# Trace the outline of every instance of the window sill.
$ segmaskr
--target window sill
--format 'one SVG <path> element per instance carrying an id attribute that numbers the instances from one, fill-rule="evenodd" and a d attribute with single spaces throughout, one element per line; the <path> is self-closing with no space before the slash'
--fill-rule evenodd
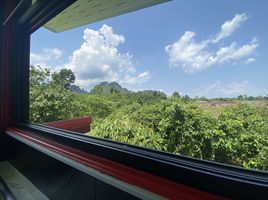
<path id="1" fill-rule="evenodd" d="M 80 170 L 92 169 L 115 179 L 139 188 L 146 191 L 168 198 L 174 199 L 174 197 L 191 198 L 212 198 L 230 197 L 235 198 L 248 197 L 262 197 L 268 190 L 268 174 L 260 171 L 246 170 L 242 168 L 186 157 L 171 154 L 110 141 L 86 136 L 68 131 L 31 124 L 20 124 L 15 128 L 10 128 L 5 132 L 10 136 L 35 148 L 51 156 L 56 155 L 57 159 L 64 158 L 66 163 L 70 165 L 75 164 L 76 169 L 83 166 Z M 137 196 L 132 187 L 127 190 Z M 242 189 L 244 193 L 236 193 Z M 144 191 L 138 194 L 145 195 Z M 123 184 L 119 184 L 121 188 Z"/>

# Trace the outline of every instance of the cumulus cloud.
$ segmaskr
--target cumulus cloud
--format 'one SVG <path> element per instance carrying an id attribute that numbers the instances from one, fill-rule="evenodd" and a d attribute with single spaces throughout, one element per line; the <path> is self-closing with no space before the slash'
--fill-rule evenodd
<path id="1" fill-rule="evenodd" d="M 190 31 L 186 31 L 182 37 L 176 42 L 173 44 L 169 45 L 165 47 L 166 52 L 169 54 L 169 61 L 171 66 L 176 66 L 174 67 L 180 66 L 187 72 L 191 73 L 197 71 L 207 68 L 207 63 L 210 56 L 211 56 L 210 53 L 205 50 L 207 44 L 205 41 L 200 43 L 195 42 L 194 38 L 196 34 L 195 33 Z"/>
<path id="2" fill-rule="evenodd" d="M 239 61 L 247 60 L 251 58 L 249 62 L 256 58 L 252 57 L 259 44 L 257 38 L 254 37 L 248 44 L 241 45 L 234 41 L 229 45 L 221 47 L 217 47 L 216 50 L 210 50 L 210 48 L 224 38 L 229 36 L 248 18 L 246 14 L 240 14 L 242 15 L 237 15 L 231 20 L 227 21 L 222 25 L 219 33 L 215 36 L 211 38 L 206 39 L 200 42 L 196 42 L 195 39 L 196 33 L 191 31 L 187 31 L 174 43 L 166 46 L 165 49 L 169 56 L 169 62 L 170 66 L 177 67 L 181 67 L 185 72 L 189 73 L 193 73 L 204 70 L 212 66 L 217 65 L 222 65 L 228 63 L 233 63 Z"/>
<path id="3" fill-rule="evenodd" d="M 43 64 L 43 65 L 50 61 L 54 60 L 58 60 L 62 57 L 63 53 L 60 49 L 56 48 L 44 48 L 42 51 L 42 53 L 30 53 L 30 63 L 34 65 L 37 64 Z"/>
<path id="4" fill-rule="evenodd" d="M 84 31 L 83 40 L 84 40 L 80 48 L 74 51 L 70 58 L 70 62 L 61 67 L 70 68 L 76 75 L 76 83 L 84 88 L 89 89 L 93 85 L 102 81 L 116 81 L 124 85 L 131 85 L 140 84 L 146 81 L 151 77 L 148 71 L 138 73 L 133 63 L 133 56 L 128 53 L 120 53 L 117 47 L 125 41 L 125 37 L 122 35 L 115 34 L 111 26 L 103 25 L 99 30 L 85 29 Z"/>

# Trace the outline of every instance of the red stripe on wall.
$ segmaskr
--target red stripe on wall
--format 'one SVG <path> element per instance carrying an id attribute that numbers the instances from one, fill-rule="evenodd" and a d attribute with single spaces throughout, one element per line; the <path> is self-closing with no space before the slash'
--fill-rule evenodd
<path id="1" fill-rule="evenodd" d="M 191 188 L 187 186 L 170 181 L 163 178 L 152 175 L 123 165 L 106 159 L 82 152 L 66 146 L 53 142 L 24 131 L 14 128 L 8 129 L 9 133 L 24 138 L 41 146 L 52 151 L 67 157 L 84 165 L 97 170 L 110 176 L 128 183 L 139 187 L 157 194 L 170 199 L 185 199 L 189 200 L 200 199 L 224 199 L 224 198 Z"/>

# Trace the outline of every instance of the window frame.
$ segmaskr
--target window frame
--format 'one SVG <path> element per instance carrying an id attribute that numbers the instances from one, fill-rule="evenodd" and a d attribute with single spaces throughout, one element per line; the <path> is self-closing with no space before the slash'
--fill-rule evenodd
<path id="1" fill-rule="evenodd" d="M 44 0 L 40 0 L 31 5 L 32 0 L 21 0 L 15 9 L 6 19 L 4 23 L 10 32 L 9 44 L 11 48 L 8 58 L 10 62 L 9 66 L 11 71 L 10 82 L 9 88 L 11 92 L 10 101 L 10 115 L 5 116 L 10 118 L 5 126 L 7 135 L 15 129 L 24 132 L 29 132 L 38 137 L 93 155 L 161 178 L 173 182 L 180 184 L 199 190 L 224 197 L 229 197 L 240 198 L 242 197 L 253 198 L 261 197 L 268 192 L 268 173 L 260 171 L 243 169 L 243 168 L 184 156 L 176 155 L 170 153 L 153 150 L 94 137 L 86 136 L 72 132 L 35 124 L 29 122 L 29 75 L 30 35 L 59 13 L 74 2 L 76 0 L 52 0 L 48 3 Z"/>

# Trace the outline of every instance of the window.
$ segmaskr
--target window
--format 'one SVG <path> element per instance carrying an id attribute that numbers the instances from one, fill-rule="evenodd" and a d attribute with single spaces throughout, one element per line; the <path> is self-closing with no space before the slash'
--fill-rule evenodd
<path id="1" fill-rule="evenodd" d="M 268 170 L 267 158 L 268 154 L 268 95 L 265 62 L 267 28 L 260 24 L 265 13 L 263 4 L 254 4 L 250 2 L 239 3 L 211 2 L 173 1 L 131 13 L 94 23 L 56 34 L 46 30 L 61 31 L 77 25 L 80 18 L 74 15 L 72 24 L 68 25 L 67 21 L 58 22 L 65 19 L 57 16 L 45 25 L 46 29 L 42 28 L 33 34 L 31 47 L 30 90 L 30 118 L 32 122 L 61 127 L 59 120 L 73 120 L 87 117 L 88 129 L 83 134 L 138 146 L 242 167 L 250 169 Z M 102 5 L 95 5 L 101 14 L 106 8 Z M 84 11 L 77 7 L 79 12 Z"/>
<path id="2" fill-rule="evenodd" d="M 48 107 L 56 103 L 54 100 L 64 100 L 62 103 L 68 102 L 64 97 L 68 98 L 76 95 L 73 91 L 70 96 L 66 95 L 60 95 L 54 92 L 46 93 L 53 86 L 54 91 L 59 91 L 62 93 L 68 92 L 70 95 L 70 87 L 66 88 L 65 82 L 58 81 L 62 74 L 59 69 L 64 69 L 61 66 L 67 63 L 70 60 L 60 62 L 51 69 L 50 76 L 48 71 L 44 69 L 48 61 L 44 62 L 44 59 L 40 68 L 39 69 L 38 64 L 33 64 L 35 68 L 31 68 L 30 88 L 28 84 L 29 76 L 29 60 L 30 53 L 29 49 L 30 39 L 30 35 L 44 25 L 49 29 L 48 21 L 60 12 L 69 13 L 64 11 L 62 11 L 74 2 L 74 0 L 54 1 L 49 1 L 51 2 L 35 0 L 33 5 L 32 1 L 24 0 L 19 2 L 14 12 L 10 11 L 16 7 L 15 2 L 11 1 L 4 1 L 3 7 L 0 8 L 4 10 L 1 14 L 5 13 L 1 18 L 1 22 L 5 22 L 1 27 L 1 40 L 5 42 L 0 44 L 1 58 L 0 74 L 1 76 L 0 90 L 1 94 L 0 99 L 1 108 L 0 123 L 1 130 L 5 131 L 4 137 L 11 137 L 25 144 L 62 161 L 88 174 L 91 169 L 95 169 L 99 170 L 101 164 L 101 174 L 107 174 L 113 177 L 115 176 L 119 179 L 152 192 L 168 198 L 170 197 L 177 198 L 177 195 L 185 197 L 200 198 L 200 195 L 205 198 L 212 198 L 211 196 L 200 192 L 200 190 L 230 198 L 252 197 L 256 198 L 263 197 L 267 189 L 267 173 L 263 173 L 263 171 L 249 170 L 231 165 L 221 164 L 217 162 L 211 162 L 202 157 L 202 159 L 196 159 L 196 154 L 185 156 L 181 155 L 187 155 L 187 152 L 173 153 L 167 153 L 164 151 L 156 151 L 147 146 L 146 148 L 134 145 L 129 145 L 123 141 L 120 143 L 110 139 L 106 140 L 100 137 L 90 137 L 80 133 L 88 130 L 88 126 L 83 127 L 75 132 L 65 131 L 68 130 L 74 130 L 74 127 L 81 128 L 81 127 L 75 125 L 82 123 L 76 114 L 77 110 L 69 108 L 80 108 L 78 107 L 70 107 L 65 106 L 65 110 L 59 110 L 63 106 L 54 107 L 60 116 L 55 116 L 56 121 L 52 120 L 52 117 L 42 121 L 38 118 L 40 125 L 29 123 L 28 110 L 29 112 L 28 104 L 33 108 L 38 105 L 40 109 L 30 109 L 32 121 L 38 122 L 33 116 L 38 117 L 43 110 L 43 109 L 48 112 L 41 116 L 51 116 L 50 109 L 46 109 L 44 101 L 36 101 L 37 99 L 50 97 L 51 101 L 46 101 Z M 258 22 L 262 20 L 261 16 L 265 13 L 263 10 L 266 6 L 242 4 L 244 5 L 236 5 L 232 7 L 227 4 L 222 4 L 219 10 L 214 8 L 207 10 L 207 5 L 213 5 L 210 1 L 206 4 L 188 2 L 183 5 L 182 8 L 191 8 L 191 10 L 185 9 L 181 9 L 178 5 L 176 1 L 172 1 L 172 7 L 163 7 L 169 4 L 164 4 L 160 6 L 137 12 L 137 16 L 133 17 L 135 13 L 124 16 L 126 17 L 119 19 L 121 17 L 113 18 L 119 20 L 114 22 L 108 20 L 103 22 L 109 27 L 112 27 L 113 33 L 120 36 L 121 34 L 125 39 L 125 43 L 122 43 L 116 47 L 117 51 L 121 55 L 125 55 L 128 51 L 128 55 L 132 55 L 132 60 L 136 69 L 135 73 L 138 75 L 148 70 L 151 78 L 145 83 L 148 84 L 155 76 L 160 80 L 156 83 L 161 83 L 162 79 L 160 78 L 167 76 L 167 72 L 160 73 L 156 74 L 151 71 L 150 65 L 146 66 L 146 68 L 140 68 L 142 59 L 140 58 L 138 53 L 142 51 L 142 55 L 146 55 L 146 48 L 151 46 L 154 51 L 156 43 L 152 43 L 142 48 L 139 46 L 135 51 L 135 45 L 125 46 L 129 42 L 136 43 L 128 33 L 138 31 L 137 26 L 149 19 L 148 16 L 152 16 L 156 19 L 153 14 L 153 9 L 157 9 L 161 10 L 159 20 L 151 20 L 148 26 L 154 25 L 159 28 L 158 22 L 163 22 L 164 25 L 168 25 L 167 21 L 171 20 L 165 18 L 163 13 L 172 14 L 171 10 L 181 10 L 182 17 L 179 19 L 186 19 L 187 13 L 191 13 L 188 19 L 190 23 L 201 20 L 200 22 L 194 26 L 180 24 L 178 27 L 184 26 L 177 36 L 172 35 L 173 39 L 168 39 L 168 35 L 177 31 L 177 26 L 172 26 L 176 30 L 172 31 L 167 28 L 165 32 L 167 41 L 163 42 L 162 51 L 166 57 L 165 63 L 167 68 L 171 63 L 168 62 L 171 57 L 168 53 L 172 53 L 173 47 L 176 47 L 175 43 L 181 39 L 185 34 L 196 33 L 195 40 L 190 41 L 191 47 L 200 47 L 200 44 L 205 44 L 201 41 L 213 41 L 210 48 L 205 46 L 207 51 L 200 58 L 205 55 L 214 55 L 218 50 L 231 44 L 235 41 L 234 46 L 236 47 L 243 46 L 247 44 L 257 44 L 256 50 L 254 52 L 254 56 L 249 58 L 255 58 L 255 65 L 262 54 L 261 51 L 263 46 L 259 44 L 265 44 L 261 38 L 265 38 L 260 33 L 266 33 L 262 26 L 255 26 L 263 29 L 257 34 L 257 39 L 251 40 L 242 39 L 245 35 L 250 34 L 246 37 L 252 38 L 251 31 L 243 31 L 247 34 L 239 35 L 239 39 L 240 41 L 231 39 L 238 32 L 238 28 L 233 31 L 231 35 L 220 40 L 222 42 L 217 42 L 219 34 L 225 26 L 229 27 L 231 23 L 224 23 L 229 21 L 232 22 L 236 15 L 241 16 L 246 18 L 239 27 L 242 29 L 253 15 L 258 18 Z M 167 95 L 166 100 L 180 103 L 170 108 L 169 104 L 165 104 L 169 111 L 185 111 L 181 108 L 190 108 L 196 112 L 185 115 L 191 119 L 194 118 L 195 114 L 200 114 L 200 120 L 204 122 L 204 124 L 208 124 L 206 120 L 203 120 L 203 116 L 214 117 L 217 119 L 217 115 L 212 108 L 218 108 L 218 99 L 215 103 L 213 100 L 211 107 L 209 107 L 210 101 L 203 98 L 195 98 L 189 91 L 190 88 L 176 89 L 176 83 L 170 84 L 172 91 L 168 93 L 165 89 L 161 87 Z M 41 38 L 39 34 L 45 33 L 45 29 L 40 29 L 38 32 L 34 33 L 32 39 L 31 58 L 36 58 L 42 61 L 43 57 L 39 55 L 44 49 L 46 59 L 54 58 L 61 48 L 55 43 L 65 36 L 58 34 L 51 34 Z M 217 69 L 231 69 L 225 66 L 217 67 L 214 65 L 207 68 L 199 73 L 194 73 L 190 74 L 184 73 L 184 68 L 178 66 L 170 69 L 173 75 L 176 76 L 175 72 L 184 74 L 181 81 L 184 83 L 181 87 L 189 87 L 190 86 L 188 81 L 196 81 L 201 84 L 197 91 L 202 90 L 202 82 L 210 79 L 203 76 L 205 73 L 212 72 Z M 243 127 L 250 127 L 247 125 L 254 125 L 254 127 L 261 127 L 258 131 L 263 129 L 265 122 L 263 124 L 263 114 L 268 109 L 261 109 L 267 107 L 258 107 L 259 109 L 253 106 L 254 110 L 262 111 L 258 113 L 254 112 L 253 113 L 256 117 L 262 120 L 257 121 L 251 120 L 256 123 L 243 123 Z M 205 30 L 201 22 L 203 17 L 205 17 L 206 21 L 211 23 L 217 21 L 218 29 L 210 32 L 211 36 L 198 30 Z M 81 38 L 77 46 L 70 50 L 68 48 L 73 41 L 75 33 L 75 29 L 74 32 L 63 32 L 71 35 L 68 39 L 68 47 L 63 49 L 66 55 L 72 55 L 73 51 L 79 48 L 83 41 Z M 236 115 L 242 120 L 244 116 L 248 119 L 252 119 L 252 109 L 248 109 L 247 105 L 242 105 L 241 109 L 236 109 L 235 112 L 242 115 Z M 222 141 L 224 135 L 213 132 L 218 138 L 219 144 L 228 144 L 222 146 L 229 150 L 235 149 L 224 140 Z M 141 36 L 149 39 L 153 40 L 157 35 L 154 30 L 153 35 L 145 30 L 143 25 L 141 28 L 143 34 L 138 35 Z M 266 72 L 253 71 L 255 72 L 250 71 L 250 76 L 241 72 L 237 75 L 243 75 L 249 78 L 256 75 L 261 80 L 263 80 L 261 75 Z M 95 116 L 92 116 L 81 119 L 88 122 L 92 119 L 90 134 L 94 134 L 94 120 L 96 120 Z M 225 18 L 220 21 L 216 20 L 217 17 L 209 17 L 214 16 L 214 12 L 218 14 L 222 12 L 219 11 L 224 11 L 225 14 L 230 13 Z M 143 98 L 137 100 L 137 103 L 140 107 L 145 105 L 144 99 L 147 101 L 152 99 L 142 93 Z M 95 33 L 103 27 L 103 24 L 91 24 L 89 28 Z M 66 19 L 62 19 L 65 23 L 65 30 L 69 27 L 67 22 L 76 23 L 78 22 L 75 20 L 70 20 L 69 14 Z M 228 71 L 229 78 L 237 74 L 235 66 L 229 65 L 232 70 Z M 129 23 L 125 22 L 130 28 L 134 28 L 130 31 L 126 31 L 126 27 L 119 24 L 116 26 L 119 21 L 124 22 L 127 18 Z M 182 115 L 163 115 L 164 112 L 161 112 L 162 116 L 161 120 L 169 120 L 171 116 L 177 117 Z M 133 109 L 128 110 L 127 117 L 137 112 L 138 107 L 133 107 Z M 244 99 L 249 97 L 239 96 L 234 101 L 239 103 L 238 99 L 244 103 L 248 103 Z M 248 144 L 251 144 L 250 140 L 246 141 L 242 141 L 241 149 L 246 148 Z M 217 91 L 228 91 L 232 88 L 240 88 L 234 84 L 224 90 L 220 89 Z M 191 143 L 194 135 L 199 138 L 203 141 L 204 137 L 198 137 L 200 135 L 188 134 Z M 35 42 L 40 44 L 45 41 L 45 45 L 35 49 Z M 210 15 L 198 15 L 198 8 L 204 13 L 213 13 Z M 230 106 L 222 103 L 222 100 L 219 105 L 224 108 L 230 109 Z M 136 19 L 142 19 L 135 23 L 130 23 L 131 21 L 131 16 Z M 145 57 L 143 61 L 150 63 L 153 62 L 149 57 Z M 233 116 L 226 115 L 231 119 L 229 122 L 238 122 L 238 120 L 233 119 Z M 246 168 L 256 168 L 254 161 Z M 216 87 L 214 85 L 211 89 L 216 88 L 225 82 L 217 82 Z M 189 126 L 194 128 L 197 127 L 198 123 L 190 123 Z M 160 91 L 151 92 L 153 96 L 158 96 Z M 266 158 L 265 151 L 262 151 L 263 152 L 259 158 Z M 234 123 L 235 130 L 242 123 Z M 93 162 L 97 165 L 92 166 L 92 162 L 97 160 L 101 160 L 104 162 Z M 31 93 L 31 104 L 29 104 L 29 88 Z M 249 110 L 248 115 L 243 114 L 242 110 Z M 204 114 L 203 107 L 208 107 L 207 112 L 209 112 Z M 133 176 L 133 171 L 137 172 L 141 176 Z M 74 9 L 79 8 L 74 4 L 70 8 Z M 58 22 L 54 23 L 54 27 L 59 28 Z M 132 183 L 133 179 L 140 182 L 138 184 Z M 144 192 L 135 196 L 144 197 Z M 118 92 L 110 89 L 109 91 L 113 94 Z M 190 129 L 190 131 L 185 131 L 182 133 L 188 133 L 196 129 Z M 154 111 L 154 103 L 151 107 L 150 111 Z M 137 190 L 132 188 L 130 192 L 137 192 Z M 236 138 L 230 142 L 239 141 L 236 136 Z M 160 65 L 161 64 L 159 60 L 154 63 Z M 224 127 L 230 128 L 230 126 L 224 126 L 228 123 L 223 123 Z M 85 160 L 87 160 L 89 165 L 85 166 Z M 74 101 L 70 98 L 72 103 L 67 106 L 73 105 Z M 131 98 L 126 98 L 126 102 L 133 99 Z M 64 112 L 70 115 L 67 118 L 64 114 Z M 94 4 L 98 10 L 100 5 Z M 246 69 L 251 65 L 243 65 Z M 159 100 L 159 103 L 165 102 L 165 98 L 164 100 Z M 265 148 L 257 148 L 263 150 L 265 150 L 266 146 L 261 146 Z M 209 31 L 211 27 L 207 26 L 206 30 Z M 101 89 L 97 89 L 97 92 L 104 91 Z M 262 81 L 261 85 L 265 85 L 265 81 Z M 155 89 L 152 87 L 157 85 L 153 83 L 151 89 Z M 209 148 L 202 148 L 202 150 L 209 150 Z M 237 193 L 237 191 L 241 191 L 242 188 L 243 193 Z M 117 177 L 123 174 L 126 177 Z M 55 71 L 56 72 L 53 79 L 52 75 Z M 110 84 L 104 83 L 101 85 L 112 85 Z M 54 127 L 63 128 L 61 129 L 50 128 Z M 249 98 L 254 101 L 254 96 Z M 178 20 L 172 23 L 182 22 Z M 160 57 L 161 54 L 157 54 L 157 58 Z M 106 95 L 96 94 L 103 97 Z M 156 113 L 150 114 L 155 117 Z M 65 119 L 70 120 L 67 124 Z M 83 30 L 81 30 L 81 37 L 83 34 Z M 204 53 L 203 49 L 201 48 L 201 53 Z M 255 140 L 260 141 L 257 136 Z M 224 24 L 228 24 L 221 27 L 219 26 Z M 256 85 L 260 88 L 264 88 L 259 85 Z M 43 91 L 41 94 L 38 88 Z M 115 100 L 112 97 L 109 101 Z M 166 147 L 163 144 L 160 148 Z M 161 109 L 156 109 L 159 113 Z M 197 147 L 193 145 L 193 150 Z M 145 4 L 142 6 L 151 5 L 149 4 Z M 63 40 L 66 44 L 67 39 Z M 148 117 L 147 119 L 152 119 L 152 117 Z M 185 145 L 188 143 L 179 143 Z M 240 61 L 247 58 L 246 56 Z M 108 127 L 112 124 L 109 122 Z M 226 152 L 219 151 L 223 154 Z M 142 16 L 142 12 L 146 13 Z M 261 91 L 265 92 L 265 88 Z M 196 94 L 196 90 L 192 92 Z M 240 135 L 244 137 L 244 133 Z M 174 136 L 178 136 L 178 134 L 174 134 Z M 108 179 L 106 183 L 110 183 Z M 53 40 L 53 37 L 58 39 Z M 254 59 L 251 59 L 251 64 Z M 58 69 L 57 72 L 53 69 Z M 252 102 L 249 103 L 256 103 L 256 101 Z M 111 164 L 114 166 L 111 169 Z M 131 10 L 124 10 L 127 12 Z M 254 25 L 258 24 L 256 21 Z M 214 73 L 215 77 L 218 75 Z M 179 95 L 184 97 L 182 99 Z M 171 78 L 166 81 L 172 80 Z M 36 95 L 38 93 L 42 95 Z M 140 112 L 141 114 L 146 112 Z M 166 130 L 164 128 L 160 130 Z M 228 136 L 232 136 L 230 133 Z M 149 141 L 152 141 L 150 137 Z M 37 40 L 34 39 L 36 36 Z M 76 76 L 77 81 L 78 76 Z M 156 108 L 160 106 L 155 106 Z M 264 133 L 260 131 L 259 133 Z M 188 189 L 184 187 L 185 185 Z"/>

